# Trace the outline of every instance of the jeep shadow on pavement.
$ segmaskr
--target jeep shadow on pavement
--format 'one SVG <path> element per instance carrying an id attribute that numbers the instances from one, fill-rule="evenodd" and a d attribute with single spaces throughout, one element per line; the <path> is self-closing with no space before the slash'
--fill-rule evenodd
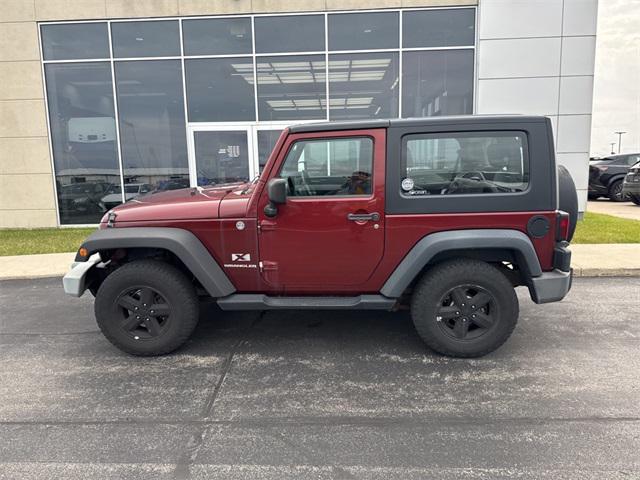
<path id="1" fill-rule="evenodd" d="M 260 177 L 252 182 L 168 191 L 136 199 L 106 212 L 98 230 L 82 243 L 70 272 L 63 278 L 66 293 L 79 297 L 87 288 L 95 297 L 95 313 L 100 330 L 118 348 L 135 355 L 161 355 L 177 349 L 190 337 L 196 325 L 202 296 L 213 298 L 222 310 L 333 309 L 370 309 L 393 310 L 408 306 L 417 331 L 428 347 L 447 356 L 480 357 L 502 346 L 514 329 L 520 312 L 514 286 L 527 286 L 534 303 L 560 301 L 571 287 L 570 252 L 567 247 L 576 224 L 577 202 L 575 187 L 567 170 L 556 165 L 550 120 L 539 116 L 463 116 L 457 117 L 308 124 L 284 129 Z"/>

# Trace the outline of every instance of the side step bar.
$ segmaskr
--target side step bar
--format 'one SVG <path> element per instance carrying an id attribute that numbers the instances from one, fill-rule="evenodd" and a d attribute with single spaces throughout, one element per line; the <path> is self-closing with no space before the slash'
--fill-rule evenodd
<path id="1" fill-rule="evenodd" d="M 376 310 L 391 310 L 397 300 L 380 295 L 363 295 L 352 297 L 307 297 L 303 296 L 289 297 L 276 297 L 259 294 L 233 294 L 226 297 L 218 299 L 217 303 L 222 310 L 268 310 L 289 309 L 298 310 L 321 309 L 332 310 L 337 309 Z"/>

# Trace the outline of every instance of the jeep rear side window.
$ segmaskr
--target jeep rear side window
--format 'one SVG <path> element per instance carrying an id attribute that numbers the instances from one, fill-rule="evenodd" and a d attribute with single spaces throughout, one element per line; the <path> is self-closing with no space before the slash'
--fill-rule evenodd
<path id="1" fill-rule="evenodd" d="M 280 173 L 280 178 L 287 178 L 288 196 L 332 196 L 355 195 L 370 195 L 372 191 L 373 145 L 372 139 L 367 137 L 349 138 L 342 137 L 329 139 L 297 141 L 290 149 Z"/>
<path id="2" fill-rule="evenodd" d="M 455 133 L 447 133 L 406 135 L 402 140 L 402 168 L 400 189 L 403 195 L 412 196 L 444 195 L 457 194 L 517 193 L 527 189 L 529 181 L 529 164 L 527 150 L 526 136 L 524 132 L 469 132 Z"/>

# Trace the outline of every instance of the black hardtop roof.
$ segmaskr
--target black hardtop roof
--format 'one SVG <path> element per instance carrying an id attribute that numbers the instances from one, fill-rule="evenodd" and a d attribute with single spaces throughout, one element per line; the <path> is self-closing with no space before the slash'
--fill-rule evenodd
<path id="1" fill-rule="evenodd" d="M 498 123 L 529 123 L 546 122 L 547 118 L 543 116 L 535 116 L 515 115 L 469 115 L 415 118 L 397 119 L 381 119 L 354 121 L 335 121 L 301 124 L 293 125 L 289 127 L 291 133 L 331 131 L 397 127 L 401 127 L 468 124 Z"/>

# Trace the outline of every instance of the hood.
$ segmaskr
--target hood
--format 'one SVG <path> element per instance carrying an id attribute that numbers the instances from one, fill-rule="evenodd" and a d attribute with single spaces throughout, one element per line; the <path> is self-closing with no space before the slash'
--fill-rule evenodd
<path id="1" fill-rule="evenodd" d="M 138 222 L 160 220 L 177 220 L 210 219 L 219 218 L 220 201 L 227 195 L 235 190 L 243 191 L 239 184 L 202 188 L 188 188 L 154 193 L 137 197 L 109 211 L 117 213 L 116 222 Z M 106 214 L 102 221 L 106 221 Z"/>

